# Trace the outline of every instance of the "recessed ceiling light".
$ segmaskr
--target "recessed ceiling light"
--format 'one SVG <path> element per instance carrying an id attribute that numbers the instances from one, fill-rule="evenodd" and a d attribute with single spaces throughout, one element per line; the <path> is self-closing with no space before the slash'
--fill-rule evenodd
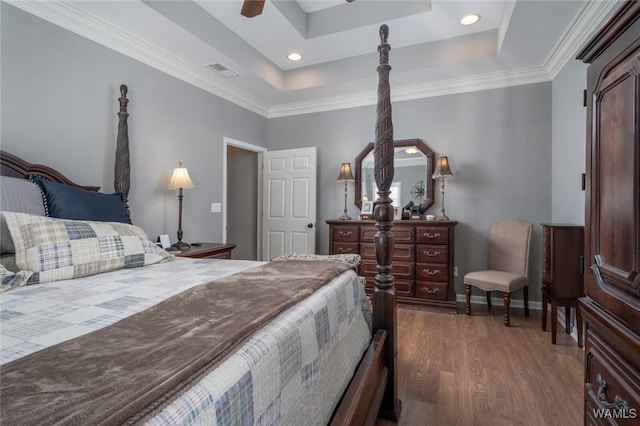
<path id="1" fill-rule="evenodd" d="M 294 52 L 291 53 L 287 55 L 287 57 L 289 60 L 294 61 L 299 61 L 302 59 L 302 55 L 298 53 Z"/>
<path id="2" fill-rule="evenodd" d="M 479 21 L 480 17 L 479 15 L 475 14 L 465 15 L 460 21 L 460 25 L 470 25 L 474 24 Z"/>

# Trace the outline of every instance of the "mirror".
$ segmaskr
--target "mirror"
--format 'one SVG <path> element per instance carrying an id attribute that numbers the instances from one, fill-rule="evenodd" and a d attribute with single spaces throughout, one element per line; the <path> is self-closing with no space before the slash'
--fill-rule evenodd
<path id="1" fill-rule="evenodd" d="M 421 213 L 425 211 L 434 203 L 434 186 L 432 176 L 434 168 L 435 153 L 421 139 L 394 140 L 394 177 L 391 188 L 391 197 L 393 201 L 393 206 L 402 208 L 412 201 L 415 205 L 419 205 Z M 373 151 L 374 143 L 369 143 L 355 159 L 355 204 L 361 209 L 362 200 L 375 201 L 378 197 L 374 174 L 374 155 Z"/>

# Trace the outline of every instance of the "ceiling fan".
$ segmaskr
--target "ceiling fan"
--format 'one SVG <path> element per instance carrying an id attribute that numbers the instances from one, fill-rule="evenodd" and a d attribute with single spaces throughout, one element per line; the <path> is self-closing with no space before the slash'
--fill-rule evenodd
<path id="1" fill-rule="evenodd" d="M 241 12 L 241 16 L 242 15 L 248 18 L 251 18 L 261 14 L 264 8 L 265 0 L 244 0 Z M 345 0 L 350 3 L 356 0 Z"/>

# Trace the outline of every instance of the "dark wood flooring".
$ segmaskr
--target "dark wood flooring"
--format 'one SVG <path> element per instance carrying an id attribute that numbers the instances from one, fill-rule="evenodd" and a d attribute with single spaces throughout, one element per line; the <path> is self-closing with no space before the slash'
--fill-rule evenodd
<path id="1" fill-rule="evenodd" d="M 522 310 L 512 309 L 511 327 L 503 326 L 502 306 L 494 306 L 490 313 L 485 306 L 474 306 L 473 316 L 464 315 L 464 306 L 458 306 L 458 315 L 399 308 L 398 313 L 398 393 L 403 405 L 399 425 L 433 425 L 437 426 L 458 425 L 480 426 L 517 425 L 583 425 L 583 351 L 562 327 L 558 327 L 557 344 L 552 345 L 550 331 L 542 332 L 540 312 L 532 310 L 529 318 L 525 317 Z M 387 426 L 393 423 L 379 420 L 376 426 Z"/>

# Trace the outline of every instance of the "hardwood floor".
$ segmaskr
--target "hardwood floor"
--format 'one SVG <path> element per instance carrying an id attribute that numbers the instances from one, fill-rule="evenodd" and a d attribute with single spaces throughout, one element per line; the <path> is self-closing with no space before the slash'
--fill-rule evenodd
<path id="1" fill-rule="evenodd" d="M 490 425 L 561 425 L 566 426 L 583 424 L 583 351 L 572 338 L 559 326 L 556 345 L 551 344 L 551 333 L 541 331 L 540 311 L 531 311 L 531 316 L 526 318 L 522 310 L 512 309 L 511 327 L 503 326 L 502 306 L 494 306 L 492 312 L 487 312 L 486 306 L 473 306 L 473 316 L 464 315 L 464 307 L 458 306 L 459 315 L 398 308 L 398 393 L 403 405 L 399 425 L 471 425 L 475 426 Z M 378 420 L 376 426 L 387 426 L 394 423 Z"/>

